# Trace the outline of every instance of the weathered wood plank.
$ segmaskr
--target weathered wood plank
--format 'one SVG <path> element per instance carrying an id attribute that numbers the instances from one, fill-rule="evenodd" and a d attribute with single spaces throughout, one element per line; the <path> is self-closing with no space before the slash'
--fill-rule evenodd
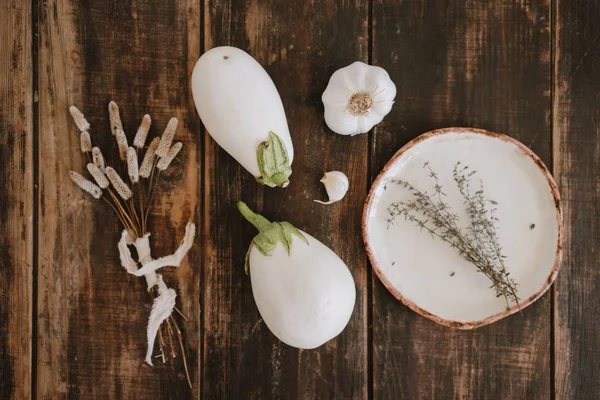
<path id="1" fill-rule="evenodd" d="M 0 399 L 25 399 L 31 397 L 32 315 L 33 218 L 33 159 L 32 66 L 31 3 L 13 0 L 0 2 L 0 29 L 0 258 Z"/>
<path id="2" fill-rule="evenodd" d="M 555 22 L 554 131 L 554 169 L 563 201 L 565 232 L 563 263 L 556 286 L 555 340 L 555 373 L 556 397 L 560 399 L 586 399 L 597 398 L 600 390 L 600 371 L 597 366 L 600 355 L 600 334 L 598 329 L 600 318 L 600 308 L 598 294 L 600 290 L 599 259 L 598 254 L 600 227 L 598 206 L 600 202 L 600 96 L 600 36 L 597 25 L 600 14 L 600 4 L 592 1 L 555 1 Z"/>
<path id="3" fill-rule="evenodd" d="M 399 89 L 395 107 L 374 135 L 372 171 L 377 174 L 388 159 L 407 141 L 428 130 L 450 126 L 474 126 L 509 134 L 529 145 L 548 165 L 551 160 L 550 114 L 551 110 L 550 15 L 549 2 L 477 1 L 385 1 L 375 1 L 373 16 L 373 63 L 387 69 Z M 497 399 L 549 398 L 551 394 L 551 297 L 548 293 L 537 303 L 518 314 L 489 326 L 473 331 L 458 331 L 436 325 L 413 312 L 392 297 L 374 276 L 373 281 L 373 352 L 374 399 L 416 398 Z"/>
<path id="4" fill-rule="evenodd" d="M 199 184 L 200 142 L 198 120 L 191 101 L 189 79 L 193 63 L 199 55 L 200 25 L 199 5 L 196 1 L 96 2 L 91 3 L 66 0 L 51 0 L 40 3 L 39 16 L 40 160 L 39 229 L 38 370 L 37 383 L 39 398 L 196 398 L 199 392 L 199 308 L 200 246 L 195 244 L 180 269 L 164 269 L 165 282 L 178 291 L 178 304 L 191 320 L 182 324 L 194 389 L 188 388 L 180 358 L 165 365 L 156 362 L 154 369 L 144 363 L 146 324 L 152 299 L 143 280 L 127 275 L 120 264 L 116 246 L 122 229 L 109 206 L 80 191 L 69 179 L 68 170 L 84 171 L 86 159 L 79 151 L 78 132 L 68 113 L 68 106 L 75 103 L 90 120 L 93 140 L 103 149 L 109 164 L 119 165 L 116 147 L 109 130 L 107 106 L 111 98 L 121 106 L 123 122 L 130 142 L 144 113 L 150 113 L 153 121 L 151 136 L 161 134 L 170 116 L 177 116 L 181 122 L 175 138 L 184 142 L 184 149 L 163 177 L 149 223 L 153 256 L 169 255 L 179 245 L 187 219 L 200 220 Z"/>
<path id="5" fill-rule="evenodd" d="M 206 135 L 205 245 L 204 336 L 204 398 L 304 399 L 315 398 L 367 398 L 367 387 L 366 260 L 361 244 L 360 219 L 362 204 L 366 193 L 368 148 L 367 136 L 350 138 L 337 136 L 326 128 L 320 98 L 333 71 L 354 61 L 367 59 L 367 2 L 328 2 L 207 1 L 205 7 L 206 49 L 221 45 L 233 45 L 246 50 L 264 66 L 276 84 L 283 100 L 295 148 L 295 156 L 290 186 L 285 190 L 260 187 L 251 176 Z M 266 328 L 253 301 L 249 277 L 244 274 L 244 255 L 255 233 L 236 211 L 235 203 L 242 199 L 270 219 L 287 220 L 321 240 L 339 254 L 352 271 L 357 287 L 357 304 L 349 326 L 339 337 L 316 350 L 300 351 L 282 344 Z M 342 170 L 349 176 L 351 189 L 343 202 L 329 206 L 312 203 L 313 199 L 326 197 L 319 180 L 326 170 Z"/>

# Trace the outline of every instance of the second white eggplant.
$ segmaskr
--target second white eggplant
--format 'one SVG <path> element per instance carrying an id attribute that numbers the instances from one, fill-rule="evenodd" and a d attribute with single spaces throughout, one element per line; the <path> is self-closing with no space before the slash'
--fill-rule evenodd
<path id="1" fill-rule="evenodd" d="M 224 46 L 214 48 L 204 53 L 196 63 L 192 76 L 192 91 L 196 107 L 202 121 L 211 137 L 257 179 L 259 183 L 272 187 L 285 187 L 289 182 L 294 154 L 292 142 L 281 98 L 271 78 L 258 62 L 243 50 L 233 47 Z"/>
<path id="2" fill-rule="evenodd" d="M 309 349 L 318 347 L 340 334 L 346 326 L 354 308 L 356 293 L 354 281 L 349 270 L 342 260 L 330 249 L 315 238 L 286 222 L 271 222 L 250 210 L 245 203 L 239 202 L 238 208 L 244 217 L 259 230 L 259 234 L 254 238 L 246 256 L 246 270 L 250 272 L 254 300 L 265 323 L 272 333 L 283 342 L 296 348 Z"/>

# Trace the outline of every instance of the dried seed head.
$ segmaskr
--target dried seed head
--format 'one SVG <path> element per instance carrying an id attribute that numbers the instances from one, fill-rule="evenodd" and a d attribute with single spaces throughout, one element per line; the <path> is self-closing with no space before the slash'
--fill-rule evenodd
<path id="1" fill-rule="evenodd" d="M 91 138 L 88 131 L 82 131 L 80 135 L 80 141 L 81 151 L 84 153 L 91 152 L 92 148 Z"/>
<path id="2" fill-rule="evenodd" d="M 157 168 L 162 171 L 166 170 L 172 161 L 177 155 L 181 149 L 183 145 L 181 142 L 177 142 L 170 148 L 166 156 L 167 157 L 161 157 L 157 164 Z"/>
<path id="3" fill-rule="evenodd" d="M 114 169 L 110 167 L 106 167 L 106 174 L 112 185 L 122 199 L 127 200 L 132 196 L 132 192 L 126 183 L 125 183 Z"/>
<path id="4" fill-rule="evenodd" d="M 145 145 L 145 142 L 147 138 L 151 123 L 151 118 L 147 113 L 143 118 L 134 139 L 133 144 L 136 148 L 142 149 Z"/>
<path id="5" fill-rule="evenodd" d="M 144 178 L 149 178 L 153 168 L 156 157 L 156 149 L 157 149 L 161 139 L 159 137 L 155 137 L 150 144 L 146 152 L 139 171 L 139 175 Z"/>
<path id="6" fill-rule="evenodd" d="M 127 157 L 127 153 L 128 145 L 126 136 L 122 129 L 117 129 L 116 133 L 115 133 L 119 151 L 120 159 L 123 161 L 125 161 Z"/>
<path id="7" fill-rule="evenodd" d="M 129 147 L 127 151 L 127 160 L 128 174 L 132 183 L 137 183 L 139 180 L 138 159 L 137 154 L 137 150 L 133 147 Z"/>
<path id="8" fill-rule="evenodd" d="M 72 105 L 69 109 L 71 115 L 73 119 L 80 131 L 88 131 L 90 127 L 90 125 L 82 113 L 77 107 L 73 106 Z"/>
<path id="9" fill-rule="evenodd" d="M 104 174 L 106 173 L 105 168 L 105 162 L 102 154 L 99 148 L 97 147 L 93 147 L 92 150 L 92 156 L 94 165 Z"/>
<path id="10" fill-rule="evenodd" d="M 118 106 L 114 101 L 110 101 L 109 106 L 108 105 L 111 130 L 111 131 L 114 137 L 117 133 L 117 129 L 123 131 L 122 121 L 121 120 Z"/>
<path id="11" fill-rule="evenodd" d="M 80 174 L 74 171 L 70 171 L 69 174 L 72 181 L 77 184 L 80 188 L 93 196 L 94 198 L 99 199 L 102 194 L 102 190 L 98 186 L 87 179 Z"/>
<path id="12" fill-rule="evenodd" d="M 158 147 L 156 151 L 157 156 L 161 157 L 166 157 L 169 150 L 175 134 L 177 128 L 178 122 L 177 118 L 173 117 L 169 121 L 167 126 L 162 136 Z"/>
<path id="13" fill-rule="evenodd" d="M 88 162 L 87 167 L 87 168 L 90 173 L 100 188 L 104 189 L 108 187 L 109 186 L 109 182 L 105 175 L 104 174 L 95 164 L 89 163 Z"/>

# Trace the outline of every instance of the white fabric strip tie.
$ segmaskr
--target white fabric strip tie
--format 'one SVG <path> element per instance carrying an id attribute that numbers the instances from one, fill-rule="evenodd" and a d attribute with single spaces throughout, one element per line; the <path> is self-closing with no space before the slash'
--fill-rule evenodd
<path id="1" fill-rule="evenodd" d="M 150 233 L 148 233 L 141 238 L 137 238 L 133 244 L 138 254 L 138 259 L 142 267 L 152 261 L 151 252 L 149 241 Z M 151 273 L 143 274 L 147 282 L 147 289 L 148 291 L 157 284 L 157 278 L 156 273 L 152 272 Z M 137 275 L 138 268 L 130 273 L 136 276 L 143 276 L 141 275 Z"/>
<path id="2" fill-rule="evenodd" d="M 148 346 L 145 361 L 152 366 L 152 354 L 157 334 L 161 324 L 171 315 L 175 305 L 176 294 L 175 290 L 168 288 L 164 282 L 161 275 L 156 274 L 156 270 L 165 266 L 171 266 L 178 267 L 192 245 L 195 235 L 195 224 L 190 220 L 186 226 L 185 236 L 176 252 L 172 255 L 153 260 L 151 256 L 151 251 L 149 242 L 150 232 L 133 242 L 127 230 L 123 231 L 118 247 L 121 263 L 128 273 L 138 276 L 145 276 L 149 290 L 157 284 L 159 296 L 155 298 L 148 322 L 147 333 Z M 138 254 L 138 258 L 142 268 L 138 270 L 138 263 L 132 258 L 128 245 L 134 245 Z"/>
<path id="3" fill-rule="evenodd" d="M 134 244 L 133 243 L 127 230 L 125 229 L 122 233 L 120 241 L 118 243 L 118 247 L 120 259 L 122 265 L 127 271 L 127 272 L 132 274 L 138 269 L 137 264 L 133 259 L 129 250 L 128 245 Z"/>
<path id="4" fill-rule="evenodd" d="M 160 273 L 157 277 L 157 283 L 159 296 L 155 298 L 148 322 L 147 333 L 148 346 L 145 361 L 152 366 L 152 354 L 157 334 L 161 324 L 170 316 L 175 306 L 176 293 L 174 289 L 168 288 L 164 282 Z"/>
<path id="5" fill-rule="evenodd" d="M 133 274 L 137 276 L 141 276 L 155 271 L 163 267 L 168 266 L 178 267 L 185 256 L 193 244 L 195 233 L 195 224 L 190 220 L 186 226 L 185 236 L 176 252 L 174 254 L 151 261 L 143 265 L 141 269 L 135 271 Z"/>

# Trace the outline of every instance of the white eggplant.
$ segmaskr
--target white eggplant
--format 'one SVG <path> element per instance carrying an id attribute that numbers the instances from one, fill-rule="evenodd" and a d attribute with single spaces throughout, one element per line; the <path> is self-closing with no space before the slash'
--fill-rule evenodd
<path id="1" fill-rule="evenodd" d="M 213 48 L 202 55 L 196 64 L 192 74 L 192 92 L 196 107 L 202 121 L 211 137 L 257 179 L 259 183 L 272 187 L 284 187 L 288 185 L 294 153 L 292 142 L 282 102 L 276 87 L 267 73 L 257 61 L 241 49 L 226 46 Z"/>
<path id="2" fill-rule="evenodd" d="M 261 232 L 254 238 L 246 256 L 246 272 L 250 271 L 253 295 L 260 314 L 266 325 L 277 338 L 290 346 L 302 349 L 310 349 L 318 347 L 335 337 L 346 327 L 354 307 L 356 295 L 355 285 L 351 274 L 344 262 L 329 248 L 316 239 L 286 222 L 271 222 L 250 210 L 245 203 L 239 202 L 238 208 L 244 217 Z"/>

